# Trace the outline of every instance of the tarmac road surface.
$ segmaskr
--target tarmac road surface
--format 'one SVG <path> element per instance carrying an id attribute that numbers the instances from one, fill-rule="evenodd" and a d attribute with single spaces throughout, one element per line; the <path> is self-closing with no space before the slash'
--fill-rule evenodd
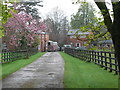
<path id="1" fill-rule="evenodd" d="M 15 72 L 4 79 L 2 81 L 2 88 L 64 88 L 63 82 L 64 72 L 64 61 L 60 54 L 57 52 L 48 52 L 41 57 L 32 63 L 25 67 Z"/>

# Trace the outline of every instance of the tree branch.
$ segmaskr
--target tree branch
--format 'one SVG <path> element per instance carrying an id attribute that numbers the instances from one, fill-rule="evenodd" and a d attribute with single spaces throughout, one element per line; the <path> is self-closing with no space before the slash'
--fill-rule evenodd
<path id="1" fill-rule="evenodd" d="M 114 20 L 120 22 L 120 20 L 118 18 L 120 17 L 120 1 L 118 0 L 118 2 L 112 2 L 113 9 L 114 15 L 114 19 L 118 19 L 117 20 Z M 112 1 L 114 0 L 110 0 Z"/>
<path id="2" fill-rule="evenodd" d="M 106 2 L 95 2 L 98 7 L 102 13 L 104 20 L 105 25 L 106 25 L 109 32 L 111 32 L 112 20 L 109 13 L 108 9 L 105 3 Z M 93 0 L 95 1 L 97 0 Z"/>

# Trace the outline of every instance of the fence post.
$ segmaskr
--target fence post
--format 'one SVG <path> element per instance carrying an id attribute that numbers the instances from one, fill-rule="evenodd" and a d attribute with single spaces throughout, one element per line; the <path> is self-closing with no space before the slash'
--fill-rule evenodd
<path id="1" fill-rule="evenodd" d="M 87 49 L 85 52 L 86 52 L 86 58 L 89 63 L 89 57 Z"/>
<path id="2" fill-rule="evenodd" d="M 6 52 L 7 57 L 6 55 L 7 59 L 6 61 L 8 62 L 9 60 L 9 52 Z"/>
<path id="3" fill-rule="evenodd" d="M 107 70 L 107 58 L 105 58 L 105 67 L 106 65 L 105 70 Z M 105 51 L 104 56 L 106 57 L 107 56 Z"/>
<path id="4" fill-rule="evenodd" d="M 100 57 L 99 54 L 100 52 L 98 50 L 97 54 L 98 52 L 97 56 L 98 54 L 98 63 L 100 66 L 99 61 L 100 63 L 99 58 Z"/>
<path id="5" fill-rule="evenodd" d="M 95 65 L 96 63 L 96 51 L 95 53 Z"/>
<path id="6" fill-rule="evenodd" d="M 115 71 L 116 69 L 115 74 L 117 75 L 118 74 L 117 69 L 118 71 L 118 63 L 116 59 L 116 56 L 115 59 Z M 114 55 L 115 57 L 115 52 Z M 120 72 L 120 71 L 119 70 L 119 72 Z"/>
<path id="7" fill-rule="evenodd" d="M 103 52 L 101 50 L 100 54 L 101 52 L 101 67 L 103 67 Z M 105 57 L 106 57 L 106 53 L 104 53 Z M 105 58 L 105 59 L 106 59 L 107 58 Z M 105 63 L 106 63 L 106 62 L 105 61 Z"/>
<path id="8" fill-rule="evenodd" d="M 82 58 L 84 61 L 84 51 L 82 49 Z"/>
<path id="9" fill-rule="evenodd" d="M 112 72 L 112 66 L 111 57 L 111 53 L 109 53 L 109 58 L 110 56 L 109 60 L 110 64 L 110 72 Z"/>
<path id="10" fill-rule="evenodd" d="M 90 57 L 90 63 L 92 60 L 92 51 L 89 51 Z"/>
<path id="11" fill-rule="evenodd" d="M 118 61 L 116 60 L 116 56 L 114 51 L 113 55 L 114 53 L 115 63 L 115 73 L 117 76 L 118 72 L 120 72 L 118 68 Z"/>
<path id="12" fill-rule="evenodd" d="M 83 60 L 85 60 L 85 51 L 83 49 Z"/>
<path id="13" fill-rule="evenodd" d="M 94 52 L 92 50 L 92 62 L 94 62 Z"/>
<path id="14" fill-rule="evenodd" d="M 81 50 L 79 50 L 79 59 L 81 59 Z"/>

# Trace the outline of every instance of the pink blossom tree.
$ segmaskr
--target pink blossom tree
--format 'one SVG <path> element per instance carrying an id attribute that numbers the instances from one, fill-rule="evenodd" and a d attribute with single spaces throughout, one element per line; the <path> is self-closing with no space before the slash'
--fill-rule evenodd
<path id="1" fill-rule="evenodd" d="M 32 18 L 32 16 L 24 12 L 21 12 L 17 14 L 13 13 L 15 12 L 10 11 L 10 12 L 13 16 L 13 17 L 8 19 L 7 23 L 4 24 L 5 30 L 6 28 L 6 35 L 8 35 L 10 40 L 9 41 L 10 45 L 14 46 L 15 47 L 20 47 L 20 49 L 27 49 L 28 47 L 32 47 L 34 43 L 35 41 L 36 43 L 36 33 L 39 32 L 45 31 L 46 25 L 42 22 L 40 20 L 36 20 Z"/>

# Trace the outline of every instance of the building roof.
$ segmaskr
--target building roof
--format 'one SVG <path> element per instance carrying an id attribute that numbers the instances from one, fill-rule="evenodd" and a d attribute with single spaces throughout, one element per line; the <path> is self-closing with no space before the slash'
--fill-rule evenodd
<path id="1" fill-rule="evenodd" d="M 67 34 L 68 35 L 73 35 L 80 29 L 70 29 Z M 79 30 L 78 35 L 83 34 L 90 34 L 90 32 L 84 32 L 80 31 Z"/>
<path id="2" fill-rule="evenodd" d="M 113 44 L 113 41 L 111 40 L 102 40 L 104 41 L 99 41 L 99 43 L 111 44 Z"/>

